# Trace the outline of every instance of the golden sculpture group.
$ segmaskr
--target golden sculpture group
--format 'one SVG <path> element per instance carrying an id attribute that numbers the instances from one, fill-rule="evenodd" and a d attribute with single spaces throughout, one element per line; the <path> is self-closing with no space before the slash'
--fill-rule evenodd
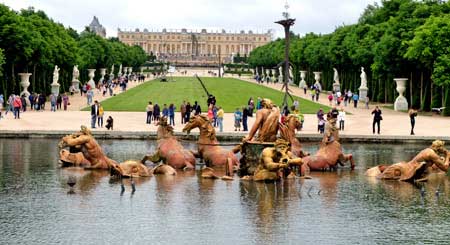
<path id="1" fill-rule="evenodd" d="M 326 125 L 326 130 L 317 152 L 313 155 L 303 152 L 300 142 L 296 136 L 296 132 L 300 127 L 301 123 L 296 115 L 289 115 L 286 119 L 284 124 L 279 123 L 280 112 L 277 106 L 267 99 L 262 99 L 262 108 L 256 112 L 256 119 L 249 133 L 242 142 L 231 150 L 224 149 L 217 140 L 215 130 L 208 117 L 201 115 L 193 116 L 182 130 L 188 133 L 195 128 L 199 128 L 200 132 L 197 144 L 197 152 L 192 152 L 184 148 L 173 134 L 173 128 L 167 124 L 167 118 L 162 118 L 159 124 L 157 134 L 158 143 L 157 150 L 154 154 L 144 156 L 142 160 L 129 160 L 119 163 L 107 157 L 89 130 L 84 125 L 79 132 L 63 137 L 58 145 L 61 149 L 69 146 L 70 150 L 60 149 L 60 160 L 63 166 L 76 166 L 88 169 L 105 169 L 110 170 L 111 174 L 123 177 L 146 177 L 156 174 L 176 175 L 176 169 L 191 170 L 195 169 L 195 157 L 200 158 L 206 165 L 202 172 L 202 178 L 219 178 L 215 171 L 224 172 L 222 179 L 227 180 L 232 180 L 235 172 L 244 168 L 242 180 L 267 181 L 275 181 L 283 178 L 302 177 L 307 177 L 310 171 L 336 170 L 339 165 L 344 166 L 345 162 L 350 161 L 352 171 L 355 166 L 352 154 L 343 154 L 339 139 L 339 131 L 336 127 L 336 119 L 329 116 Z M 392 179 L 406 181 L 423 181 L 427 179 L 427 174 L 433 171 L 448 171 L 450 154 L 444 147 L 444 142 L 435 140 L 430 147 L 423 150 L 409 162 L 403 162 L 390 165 L 380 165 L 367 170 L 366 175 L 383 179 Z M 262 146 L 257 158 L 252 160 L 250 156 L 246 155 L 245 147 L 251 145 Z M 148 160 L 157 163 L 163 162 L 155 167 L 145 166 Z M 242 157 L 239 162 L 235 154 L 241 150 Z M 279 132 L 281 138 L 276 138 Z"/>

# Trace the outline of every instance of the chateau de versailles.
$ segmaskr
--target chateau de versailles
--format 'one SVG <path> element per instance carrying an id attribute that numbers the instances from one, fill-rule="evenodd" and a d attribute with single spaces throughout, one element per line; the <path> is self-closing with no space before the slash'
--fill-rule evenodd
<path id="1" fill-rule="evenodd" d="M 160 59 L 179 65 L 185 65 L 189 64 L 200 65 L 215 65 L 219 63 L 227 63 L 231 61 L 231 57 L 238 54 L 242 56 L 248 55 L 255 48 L 266 44 L 272 40 L 272 36 L 270 32 L 261 34 L 257 33 L 241 31 L 238 33 L 231 33 L 224 30 L 220 32 L 208 32 L 205 28 L 200 31 L 184 29 L 178 30 L 164 29 L 161 31 L 149 31 L 148 29 L 131 31 L 123 31 L 118 28 L 118 36 L 119 40 L 128 45 L 140 45 L 148 54 L 152 53 Z"/>
<path id="2" fill-rule="evenodd" d="M 202 31 L 185 29 L 177 30 L 164 28 L 162 31 L 150 31 L 146 28 L 141 31 L 137 28 L 133 31 L 122 31 L 119 27 L 118 32 L 118 39 L 122 42 L 128 45 L 140 45 L 146 53 L 155 55 L 159 59 L 176 65 L 203 66 L 216 65 L 220 63 L 230 63 L 234 55 L 248 56 L 253 49 L 266 44 L 272 41 L 272 33 L 268 31 L 264 33 L 255 33 L 252 31 L 228 32 L 224 30 L 220 31 L 207 31 L 207 29 L 200 29 Z M 98 18 L 94 16 L 93 20 L 88 27 L 92 31 L 103 37 L 107 36 L 104 28 L 99 22 Z"/>

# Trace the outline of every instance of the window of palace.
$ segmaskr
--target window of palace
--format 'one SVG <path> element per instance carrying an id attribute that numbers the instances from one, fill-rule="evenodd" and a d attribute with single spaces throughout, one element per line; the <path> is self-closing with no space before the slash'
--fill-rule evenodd
<path id="1" fill-rule="evenodd" d="M 229 39 L 229 37 L 226 37 L 227 42 Z"/>

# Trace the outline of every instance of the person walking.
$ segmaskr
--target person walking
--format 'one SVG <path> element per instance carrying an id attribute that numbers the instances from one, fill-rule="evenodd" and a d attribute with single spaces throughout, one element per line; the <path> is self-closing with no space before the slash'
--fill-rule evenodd
<path id="1" fill-rule="evenodd" d="M 153 113 L 153 106 L 151 101 L 150 100 L 146 108 L 147 115 L 146 118 L 146 124 L 151 124 L 151 120 Z"/>
<path id="2" fill-rule="evenodd" d="M 188 102 L 186 103 L 186 107 L 185 116 L 184 123 L 188 123 L 190 119 L 190 115 L 192 110 L 192 108 L 190 104 L 190 102 Z"/>
<path id="3" fill-rule="evenodd" d="M 67 94 L 68 93 L 64 93 L 62 98 L 63 102 L 64 111 L 68 110 L 67 109 L 67 106 L 71 104 L 69 102 L 69 98 Z"/>
<path id="4" fill-rule="evenodd" d="M 408 111 L 408 114 L 410 118 L 411 128 L 410 135 L 415 135 L 414 131 L 415 123 L 415 118 L 417 115 L 418 111 L 412 108 Z"/>
<path id="5" fill-rule="evenodd" d="M 169 120 L 169 124 L 173 126 L 175 126 L 175 120 L 174 122 L 175 112 L 176 108 L 172 102 L 169 106 L 168 112 Z"/>
<path id="6" fill-rule="evenodd" d="M 53 93 L 51 94 L 49 100 L 50 98 L 51 107 L 51 111 L 56 112 L 57 98 Z"/>
<path id="7" fill-rule="evenodd" d="M 234 113 L 234 122 L 235 130 L 233 131 L 240 131 L 240 126 L 241 128 L 240 124 L 242 119 L 242 112 L 238 109 L 240 108 L 236 108 L 236 111 Z"/>
<path id="8" fill-rule="evenodd" d="M 99 101 L 95 100 L 93 105 L 91 107 L 91 128 L 96 128 L 97 117 L 99 113 L 99 109 L 98 102 Z"/>
<path id="9" fill-rule="evenodd" d="M 369 104 L 370 100 L 369 96 L 366 96 L 365 101 L 365 108 L 368 109 L 369 109 Z"/>
<path id="10" fill-rule="evenodd" d="M 4 98 L 3 94 L 0 94 L 0 120 L 2 117 L 2 111 L 4 102 Z"/>
<path id="11" fill-rule="evenodd" d="M 318 132 L 322 131 L 320 129 L 320 125 L 321 121 L 324 121 L 324 113 L 322 108 L 320 108 L 318 112 L 316 114 L 318 121 Z"/>
<path id="12" fill-rule="evenodd" d="M 314 87 L 311 87 L 310 92 L 311 98 L 313 102 L 315 98 L 315 91 Z"/>
<path id="13" fill-rule="evenodd" d="M 344 127 L 346 112 L 345 113 L 344 108 L 342 108 L 340 112 L 339 110 L 338 118 L 339 126 L 339 130 L 344 131 Z"/>
<path id="14" fill-rule="evenodd" d="M 98 127 L 102 128 L 103 126 L 103 121 L 104 109 L 102 105 L 100 104 L 102 103 L 98 103 L 99 108 L 98 111 L 98 116 L 97 121 Z"/>
<path id="15" fill-rule="evenodd" d="M 62 98 L 61 94 L 58 94 L 56 102 L 56 109 L 59 110 L 62 108 Z"/>
<path id="16" fill-rule="evenodd" d="M 219 130 L 221 132 L 223 132 L 223 122 L 224 112 L 222 108 L 223 107 L 219 107 L 219 109 L 217 113 L 217 117 Z"/>
<path id="17" fill-rule="evenodd" d="M 248 126 L 247 124 L 248 116 L 250 116 L 250 112 L 251 112 L 249 108 L 247 107 L 243 107 L 242 119 L 243 131 L 248 131 Z"/>
<path id="18" fill-rule="evenodd" d="M 21 101 L 20 96 L 16 95 L 13 100 L 14 115 L 14 119 L 20 119 L 20 111 L 22 106 L 22 102 Z"/>
<path id="19" fill-rule="evenodd" d="M 160 115 L 160 108 L 158 104 L 156 102 L 153 109 L 153 119 L 155 123 L 156 126 L 156 122 L 159 121 Z"/>
<path id="20" fill-rule="evenodd" d="M 27 112 L 26 111 L 27 104 L 26 97 L 27 96 L 23 95 L 20 97 L 22 104 L 22 108 L 21 108 L 23 112 Z"/>
<path id="21" fill-rule="evenodd" d="M 180 107 L 181 119 L 181 124 L 187 123 L 185 122 L 186 116 L 186 103 L 184 100 Z"/>
<path id="22" fill-rule="evenodd" d="M 371 114 L 373 115 L 373 134 L 375 134 L 375 124 L 377 124 L 378 128 L 377 133 L 380 134 L 380 122 L 382 119 L 381 113 L 382 115 L 382 113 L 378 106 L 376 106 L 374 110 L 373 110 Z"/>
<path id="23" fill-rule="evenodd" d="M 194 111 L 194 115 L 198 115 L 201 114 L 201 108 L 199 104 L 198 105 L 197 101 L 195 101 L 193 106 L 192 109 L 193 113 Z"/>
<path id="24" fill-rule="evenodd" d="M 357 93 L 354 93 L 352 97 L 354 104 L 354 108 L 357 108 L 357 104 L 359 99 L 359 97 Z"/>

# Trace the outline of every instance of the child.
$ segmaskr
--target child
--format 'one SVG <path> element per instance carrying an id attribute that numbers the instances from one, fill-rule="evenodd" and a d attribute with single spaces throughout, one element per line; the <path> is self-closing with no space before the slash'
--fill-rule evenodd
<path id="1" fill-rule="evenodd" d="M 323 119 L 320 119 L 318 123 L 319 133 L 322 134 L 324 133 L 325 125 L 326 122 L 325 119 L 321 118 Z"/>
<path id="2" fill-rule="evenodd" d="M 109 116 L 106 122 L 107 122 L 105 127 L 109 130 L 111 130 L 109 129 L 113 130 L 113 118 L 110 116 Z"/>
<path id="3" fill-rule="evenodd" d="M 236 108 L 236 110 L 234 114 L 235 123 L 234 127 L 235 125 L 235 130 L 233 131 L 240 131 L 240 124 L 242 117 L 242 112 L 238 109 L 240 108 Z"/>

